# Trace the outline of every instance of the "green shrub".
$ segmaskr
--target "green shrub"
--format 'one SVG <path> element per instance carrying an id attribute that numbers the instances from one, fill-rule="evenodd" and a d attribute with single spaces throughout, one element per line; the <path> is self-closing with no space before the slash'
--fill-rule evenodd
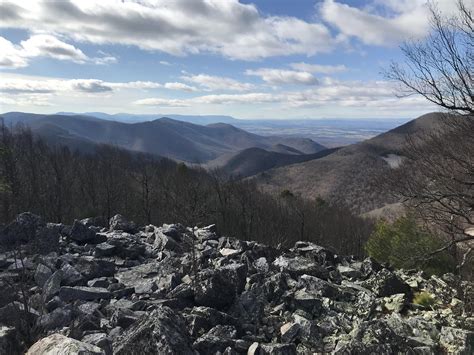
<path id="1" fill-rule="evenodd" d="M 435 303 L 435 299 L 429 293 L 425 292 L 420 292 L 415 294 L 412 302 L 415 304 L 428 308 L 434 305 Z"/>
<path id="2" fill-rule="evenodd" d="M 427 255 L 442 246 L 442 242 L 440 238 L 431 234 L 418 226 L 414 218 L 409 216 L 400 218 L 392 224 L 383 221 L 378 223 L 374 231 L 366 244 L 366 250 L 369 255 L 380 262 L 387 262 L 396 267 L 408 269 L 415 268 L 421 269 L 430 274 L 442 274 L 448 272 L 452 272 L 455 268 L 455 263 L 454 259 L 447 251 L 436 254 L 428 260 L 424 260 Z"/>

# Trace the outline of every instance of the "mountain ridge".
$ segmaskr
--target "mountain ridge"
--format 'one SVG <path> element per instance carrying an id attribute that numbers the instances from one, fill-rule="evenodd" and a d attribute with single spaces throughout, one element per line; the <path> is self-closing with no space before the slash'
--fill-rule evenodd
<path id="1" fill-rule="evenodd" d="M 31 128 L 33 132 L 45 132 L 44 125 L 57 126 L 63 133 L 57 137 L 46 135 L 50 140 L 63 141 L 65 132 L 75 140 L 91 141 L 97 144 L 110 144 L 134 151 L 148 153 L 170 158 L 175 160 L 193 163 L 203 163 L 214 159 L 223 154 L 239 151 L 246 148 L 257 147 L 270 150 L 276 144 L 280 143 L 307 154 L 312 154 L 325 149 L 325 147 L 307 138 L 302 138 L 267 136 L 262 136 L 242 130 L 227 123 L 211 124 L 205 126 L 177 120 L 167 117 L 155 119 L 151 121 L 128 123 L 105 120 L 90 116 L 73 115 L 44 115 L 13 112 L 3 115 L 6 124 L 11 126 L 21 122 Z"/>

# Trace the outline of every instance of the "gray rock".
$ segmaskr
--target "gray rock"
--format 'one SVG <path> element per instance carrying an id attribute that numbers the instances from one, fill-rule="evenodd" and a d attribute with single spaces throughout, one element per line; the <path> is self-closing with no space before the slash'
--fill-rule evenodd
<path id="1" fill-rule="evenodd" d="M 37 230 L 41 228 L 47 226 L 41 217 L 29 212 L 25 212 L 18 215 L 17 216 L 14 221 L 9 224 L 1 230 L 0 237 L 0 245 L 9 245 L 22 244 L 30 242 L 34 240 L 36 236 Z"/>
<path id="2" fill-rule="evenodd" d="M 63 327 L 67 326 L 71 323 L 72 319 L 72 310 L 65 308 L 57 308 L 50 313 L 45 314 L 39 317 L 36 322 L 37 326 L 41 329 L 45 331 L 49 331 L 57 329 L 61 329 Z"/>
<path id="3" fill-rule="evenodd" d="M 200 337 L 194 342 L 193 347 L 196 350 L 201 354 L 215 354 L 219 352 L 223 352 L 229 347 L 233 347 L 235 343 L 235 339 L 237 335 L 235 327 L 227 325 L 217 325 L 208 332 Z"/>
<path id="4" fill-rule="evenodd" d="M 79 271 L 82 276 L 87 280 L 103 277 L 110 277 L 115 275 L 116 267 L 114 263 L 110 261 L 102 259 L 98 259 L 91 256 L 83 256 L 78 259 L 74 265 L 74 268 Z"/>
<path id="5" fill-rule="evenodd" d="M 129 222 L 125 217 L 119 214 L 117 214 L 110 219 L 109 223 L 109 227 L 111 231 L 120 230 L 126 232 L 132 232 L 132 233 L 136 231 L 136 226 L 133 222 Z"/>
<path id="6" fill-rule="evenodd" d="M 94 244 L 98 244 L 103 242 L 107 239 L 105 236 L 98 234 L 91 228 L 87 227 L 78 220 L 75 220 L 70 231 L 69 238 L 74 241 L 81 244 L 89 243 Z"/>
<path id="7" fill-rule="evenodd" d="M 352 279 L 361 277 L 361 272 L 353 268 L 348 266 L 338 265 L 337 268 L 338 271 L 343 278 L 345 278 Z"/>
<path id="8" fill-rule="evenodd" d="M 300 331 L 300 325 L 297 323 L 286 323 L 280 327 L 281 339 L 282 343 L 289 343 L 293 341 L 296 337 L 297 336 L 299 331 Z"/>
<path id="9" fill-rule="evenodd" d="M 87 286 L 91 287 L 108 288 L 108 287 L 111 283 L 107 277 L 102 277 L 98 278 L 90 280 L 87 282 Z"/>
<path id="10" fill-rule="evenodd" d="M 261 344 L 259 348 L 259 354 L 262 355 L 295 355 L 297 354 L 296 349 L 296 345 L 294 344 Z"/>
<path id="11" fill-rule="evenodd" d="M 45 302 L 47 302 L 59 292 L 61 286 L 61 282 L 63 277 L 63 274 L 61 270 L 57 270 L 47 279 L 43 286 L 43 298 Z"/>
<path id="12" fill-rule="evenodd" d="M 112 355 L 113 351 L 112 346 L 112 342 L 110 338 L 108 337 L 106 333 L 93 333 L 91 334 L 85 335 L 81 340 L 82 342 L 90 344 L 102 349 L 104 351 L 105 355 Z"/>
<path id="13" fill-rule="evenodd" d="M 195 337 L 199 337 L 207 332 L 212 328 L 218 325 L 234 325 L 238 324 L 238 320 L 226 313 L 221 312 L 213 308 L 201 306 L 197 307 L 193 307 L 191 314 L 186 316 L 186 320 L 190 334 Z"/>
<path id="14" fill-rule="evenodd" d="M 293 304 L 296 309 L 301 309 L 311 313 L 319 314 L 320 310 L 321 310 L 322 304 L 321 296 L 318 295 L 318 293 L 304 289 L 296 291 L 294 295 L 293 300 Z"/>
<path id="15" fill-rule="evenodd" d="M 93 345 L 82 342 L 65 336 L 60 334 L 53 334 L 42 339 L 41 339 L 31 346 L 25 355 L 48 355 L 57 354 L 80 355 L 104 355 L 105 353 L 103 350 Z"/>
<path id="16" fill-rule="evenodd" d="M 195 300 L 197 305 L 213 307 L 221 310 L 226 308 L 231 305 L 238 294 L 242 291 L 245 284 L 245 277 L 246 269 L 244 265 L 240 264 L 232 264 L 215 270 L 207 270 L 200 272 L 197 276 L 197 280 L 195 290 Z"/>
<path id="17" fill-rule="evenodd" d="M 38 265 L 35 272 L 34 278 L 36 283 L 39 287 L 43 287 L 43 286 L 47 280 L 52 274 L 52 270 L 47 266 L 43 264 L 38 264 Z"/>
<path id="18" fill-rule="evenodd" d="M 60 288 L 59 297 L 62 301 L 66 302 L 78 300 L 85 301 L 89 301 L 101 299 L 107 299 L 111 298 L 111 293 L 107 289 L 96 287 L 86 287 L 78 286 L 72 287 L 64 286 Z"/>
<path id="19" fill-rule="evenodd" d="M 96 246 L 94 251 L 94 255 L 97 257 L 107 257 L 115 255 L 117 250 L 117 247 L 106 242 L 104 242 L 97 245 Z"/>
<path id="20" fill-rule="evenodd" d="M 84 278 L 79 271 L 68 263 L 64 263 L 61 267 L 62 275 L 62 283 L 63 285 L 72 286 L 82 282 Z"/>
<path id="21" fill-rule="evenodd" d="M 307 275 L 315 276 L 322 279 L 328 279 L 329 273 L 327 269 L 308 259 L 301 257 L 297 257 L 291 258 L 283 256 L 279 256 L 272 264 L 280 270 L 280 271 L 287 272 L 294 278 L 298 278 L 298 277 L 306 274 Z"/>
<path id="22" fill-rule="evenodd" d="M 474 353 L 474 332 L 466 330 L 458 329 L 450 327 L 442 327 L 440 335 L 440 345 L 449 353 L 466 355 Z"/>
<path id="23" fill-rule="evenodd" d="M 136 323 L 128 329 L 125 332 L 113 345 L 115 355 L 165 354 L 188 355 L 195 355 L 189 337 L 186 333 L 186 328 L 184 320 L 176 313 L 167 307 L 158 307 L 157 309 L 143 317 Z"/>
<path id="24" fill-rule="evenodd" d="M 213 224 L 206 227 L 201 228 L 194 231 L 194 235 L 199 239 L 203 241 L 206 240 L 215 240 L 219 238 L 216 234 L 216 228 L 215 224 Z"/>
<path id="25" fill-rule="evenodd" d="M 385 297 L 390 296 L 396 294 L 403 293 L 407 295 L 411 295 L 411 287 L 402 280 L 395 274 L 387 269 L 382 270 L 365 281 L 362 286 L 367 288 L 374 292 L 377 296 L 381 297 Z"/>

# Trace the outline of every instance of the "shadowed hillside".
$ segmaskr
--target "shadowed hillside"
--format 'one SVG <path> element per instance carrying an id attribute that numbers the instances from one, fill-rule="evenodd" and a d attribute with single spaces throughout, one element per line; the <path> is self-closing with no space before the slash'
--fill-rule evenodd
<path id="1" fill-rule="evenodd" d="M 368 140 L 342 148 L 334 153 L 322 158 L 273 169 L 262 173 L 256 177 L 257 182 L 267 191 L 278 192 L 287 189 L 310 198 L 321 197 L 335 203 L 341 203 L 345 204 L 357 213 L 364 213 L 394 202 L 385 192 L 375 188 L 376 179 L 396 166 L 396 162 L 400 159 L 400 151 L 405 147 L 407 135 L 425 132 L 436 129 L 441 121 L 442 114 L 436 113 L 427 114 L 394 129 Z"/>
<path id="2" fill-rule="evenodd" d="M 213 168 L 218 167 L 230 176 L 243 177 L 241 178 L 252 176 L 267 170 L 274 168 L 321 158 L 333 153 L 338 150 L 338 148 L 326 149 L 314 154 L 301 154 L 293 153 L 296 150 L 290 150 L 292 153 L 282 153 L 273 151 L 269 151 L 259 148 L 249 148 L 229 156 L 225 155 L 209 163 L 206 167 Z"/>

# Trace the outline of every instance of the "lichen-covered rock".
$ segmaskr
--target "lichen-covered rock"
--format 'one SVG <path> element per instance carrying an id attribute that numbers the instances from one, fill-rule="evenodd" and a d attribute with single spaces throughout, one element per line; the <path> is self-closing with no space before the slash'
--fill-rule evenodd
<path id="1" fill-rule="evenodd" d="M 96 346 L 73 339 L 60 334 L 53 334 L 38 341 L 27 351 L 26 355 L 105 355 L 105 352 Z"/>
<path id="2" fill-rule="evenodd" d="M 174 312 L 169 307 L 159 307 L 151 313 L 146 315 L 130 328 L 113 344 L 114 352 L 117 355 L 167 354 L 186 355 L 195 355 L 189 337 L 186 333 L 186 328 L 185 323 L 181 316 Z"/>
<path id="3" fill-rule="evenodd" d="M 440 345 L 449 353 L 466 355 L 474 353 L 474 332 L 450 327 L 442 327 L 440 337 Z"/>

